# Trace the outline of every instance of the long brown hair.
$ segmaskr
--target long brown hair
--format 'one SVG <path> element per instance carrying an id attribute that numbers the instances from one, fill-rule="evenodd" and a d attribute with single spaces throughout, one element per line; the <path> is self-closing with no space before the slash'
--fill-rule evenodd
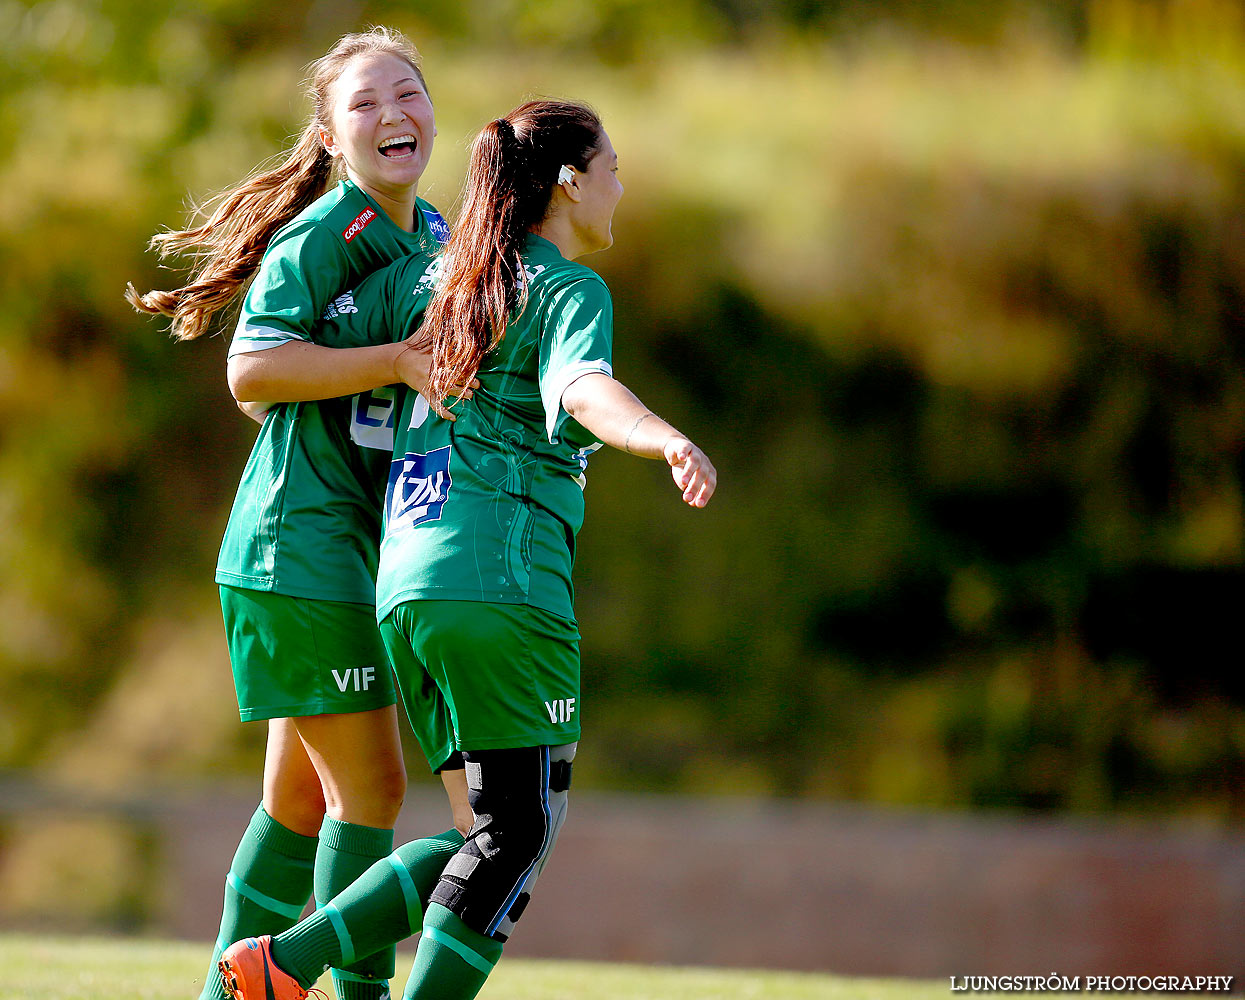
<path id="1" fill-rule="evenodd" d="M 428 395 L 442 403 L 450 387 L 471 380 L 486 354 L 501 341 L 510 318 L 522 309 L 527 297 L 527 277 L 519 255 L 528 232 L 547 216 L 561 164 L 569 164 L 582 171 L 600 147 L 603 131 L 599 117 L 588 107 L 574 103 L 536 99 L 485 126 L 473 141 L 460 216 L 445 250 L 444 268 L 422 324 L 424 346 L 431 346 L 433 364 Z"/>
<path id="2" fill-rule="evenodd" d="M 153 290 L 141 295 L 130 283 L 124 296 L 140 312 L 172 316 L 171 335 L 178 340 L 196 339 L 209 331 L 214 315 L 229 305 L 257 269 L 272 235 L 325 192 L 333 178 L 334 162 L 319 139 L 319 129 L 331 129 L 331 89 L 353 59 L 364 54 L 389 53 L 409 63 L 423 84 L 417 49 L 402 33 L 379 25 L 367 31 L 343 35 L 329 52 L 309 65 L 305 86 L 313 110 L 295 145 L 277 167 L 259 169 L 239 185 L 193 208 L 192 219 L 205 218 L 201 224 L 180 231 L 159 233 L 150 242 L 162 258 L 187 251 L 196 261 L 187 284 L 172 291 Z"/>

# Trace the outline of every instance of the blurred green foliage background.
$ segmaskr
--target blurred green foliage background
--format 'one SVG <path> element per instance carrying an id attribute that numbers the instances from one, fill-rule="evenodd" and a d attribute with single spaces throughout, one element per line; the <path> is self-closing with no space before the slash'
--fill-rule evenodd
<path id="1" fill-rule="evenodd" d="M 590 786 L 833 798 L 916 805 L 1196 816 L 1223 825 L 1245 819 L 1245 668 L 1236 616 L 1245 604 L 1242 437 L 1245 427 L 1245 14 L 1229 0 L 888 0 L 569 0 L 394 3 L 212 0 L 191 6 L 144 0 L 0 0 L 0 765 L 112 788 L 257 772 L 263 727 L 237 724 L 212 576 L 217 543 L 255 427 L 235 411 L 224 382 L 225 338 L 177 346 L 122 301 L 123 286 L 173 287 L 144 245 L 160 227 L 180 227 L 189 203 L 236 181 L 299 130 L 301 68 L 342 33 L 378 21 L 404 29 L 422 49 L 441 134 L 422 192 L 451 217 L 473 130 L 531 94 L 584 98 L 600 110 L 619 154 L 625 187 L 611 251 L 589 260 L 615 291 L 618 375 L 707 449 L 719 466 L 721 491 L 706 511 L 685 510 L 660 467 L 604 452 L 593 459 L 577 573 L 585 675 L 583 782 Z"/>

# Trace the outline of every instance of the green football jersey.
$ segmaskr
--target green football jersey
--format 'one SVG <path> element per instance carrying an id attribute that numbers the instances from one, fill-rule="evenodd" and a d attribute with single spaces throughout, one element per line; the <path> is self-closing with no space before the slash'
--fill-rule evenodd
<path id="1" fill-rule="evenodd" d="M 381 506 L 391 451 L 394 398 L 390 389 L 347 398 L 275 405 L 268 413 L 242 475 L 221 548 L 216 573 L 217 583 L 313 599 L 373 603 Z M 339 298 L 358 278 L 411 253 L 438 247 L 449 231 L 433 207 L 419 202 L 414 233 L 402 231 L 369 196 L 350 181 L 343 181 L 275 234 L 244 302 L 230 354 L 246 353 L 277 346 L 292 340 L 314 341 L 321 322 L 349 306 Z"/>
<path id="2" fill-rule="evenodd" d="M 561 395 L 571 382 L 590 371 L 612 374 L 612 303 L 606 283 L 588 267 L 565 260 L 550 241 L 530 235 L 523 253 L 530 294 L 524 311 L 508 325 L 503 341 L 483 361 L 473 399 L 455 407 L 456 422 L 444 421 L 431 412 L 424 398 L 409 390 L 399 392 L 400 409 L 388 486 L 377 588 L 377 612 L 381 620 L 396 604 L 413 599 L 463 600 L 532 605 L 573 620 L 572 570 L 576 535 L 583 521 L 586 458 L 601 445 L 561 407 Z M 416 256 L 371 275 L 353 291 L 350 313 L 333 318 L 321 336 L 323 344 L 350 346 L 404 338 L 418 327 L 443 259 Z"/>

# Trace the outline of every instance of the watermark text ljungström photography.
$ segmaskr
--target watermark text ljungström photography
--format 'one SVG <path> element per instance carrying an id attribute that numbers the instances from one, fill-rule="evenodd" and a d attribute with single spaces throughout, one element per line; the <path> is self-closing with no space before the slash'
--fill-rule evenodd
<path id="1" fill-rule="evenodd" d="M 1035 992 L 1062 993 L 1232 993 L 1235 977 L 1226 975 L 1203 975 L 1191 976 L 1169 975 L 1144 975 L 1114 976 L 1100 975 L 1068 976 L 1057 973 L 1046 975 L 950 976 L 950 988 L 953 993 Z"/>

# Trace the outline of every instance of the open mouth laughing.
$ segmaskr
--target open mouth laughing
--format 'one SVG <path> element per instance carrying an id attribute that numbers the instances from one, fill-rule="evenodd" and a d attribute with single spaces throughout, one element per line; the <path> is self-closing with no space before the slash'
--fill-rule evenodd
<path id="1" fill-rule="evenodd" d="M 377 147 L 380 154 L 391 159 L 404 159 L 414 155 L 418 145 L 416 137 L 408 133 L 384 140 Z"/>

